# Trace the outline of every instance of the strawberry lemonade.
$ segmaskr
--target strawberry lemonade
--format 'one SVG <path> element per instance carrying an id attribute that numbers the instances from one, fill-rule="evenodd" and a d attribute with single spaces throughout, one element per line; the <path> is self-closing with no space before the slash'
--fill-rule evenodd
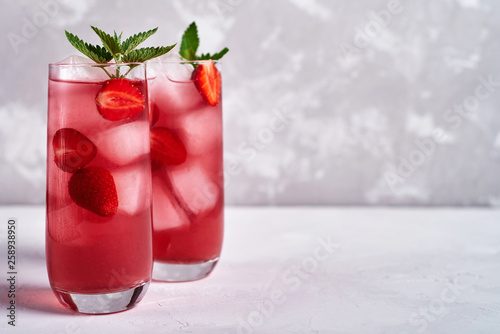
<path id="1" fill-rule="evenodd" d="M 198 279 L 206 275 L 213 267 L 221 252 L 223 232 L 223 191 L 220 180 L 222 168 L 222 110 L 220 101 L 212 105 L 201 95 L 195 84 L 195 80 L 177 81 L 168 77 L 168 72 L 160 72 L 150 82 L 151 110 L 151 157 L 153 180 L 153 222 L 154 230 L 153 239 L 155 264 L 154 279 L 173 281 Z M 183 65 L 174 63 L 147 64 L 151 66 L 170 68 Z M 209 67 L 216 69 L 212 61 L 197 67 L 199 73 Z"/>
<path id="2" fill-rule="evenodd" d="M 208 275 L 216 264 L 221 252 L 223 238 L 224 200 L 222 176 L 223 166 L 222 114 L 221 77 L 216 60 L 226 53 L 227 48 L 215 55 L 204 55 L 205 60 L 195 55 L 198 44 L 196 24 L 192 23 L 184 34 L 180 49 L 181 57 L 156 60 L 147 63 L 150 99 L 152 187 L 153 185 L 153 246 L 154 260 L 153 279 L 168 281 L 188 281 L 202 278 Z"/>
<path id="3" fill-rule="evenodd" d="M 151 208 L 148 107 L 144 65 L 138 66 L 129 74 L 130 78 L 86 79 L 78 76 L 79 71 L 103 71 L 88 64 L 55 64 L 50 66 L 49 83 L 47 187 L 47 230 L 46 251 L 48 272 L 52 288 L 63 303 L 81 312 L 88 313 L 104 313 L 122 310 L 134 299 L 132 306 L 143 295 L 150 281 L 152 268 Z M 106 296 L 116 301 L 116 293 L 125 295 L 123 305 L 106 304 Z M 98 301 L 90 299 L 89 295 L 100 295 L 102 305 L 97 305 Z"/>

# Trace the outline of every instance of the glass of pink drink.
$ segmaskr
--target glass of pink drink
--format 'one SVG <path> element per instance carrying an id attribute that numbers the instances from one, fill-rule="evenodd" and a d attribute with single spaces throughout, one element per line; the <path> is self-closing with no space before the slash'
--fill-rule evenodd
<path id="1" fill-rule="evenodd" d="M 145 64 L 57 64 L 49 65 L 47 180 L 46 255 L 49 280 L 54 293 L 63 304 L 81 313 L 111 313 L 128 309 L 143 298 L 151 279 L 152 263 L 151 183 L 148 96 Z M 118 74 L 119 70 L 121 77 L 112 79 L 105 73 Z"/>
<path id="2" fill-rule="evenodd" d="M 222 177 L 223 163 L 222 118 L 222 98 L 220 92 L 220 73 L 214 61 L 154 60 L 147 64 L 150 96 L 151 152 L 153 199 L 153 246 L 154 260 L 153 279 L 165 281 L 190 281 L 205 277 L 212 271 L 217 262 L 221 252 L 223 238 L 224 198 Z"/>

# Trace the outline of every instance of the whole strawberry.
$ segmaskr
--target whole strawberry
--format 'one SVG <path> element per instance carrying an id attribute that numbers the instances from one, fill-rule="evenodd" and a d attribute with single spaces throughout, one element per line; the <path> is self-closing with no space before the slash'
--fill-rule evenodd
<path id="1" fill-rule="evenodd" d="M 151 156 L 151 161 L 153 169 L 159 168 L 160 166 L 171 165 L 178 165 L 184 163 L 187 157 L 186 148 L 180 139 L 168 129 L 163 127 L 152 128 L 150 132 Z"/>
<path id="2" fill-rule="evenodd" d="M 81 207 L 90 211 L 100 216 L 107 217 L 113 216 L 117 212 L 118 204 L 118 198 L 114 179 L 109 171 L 100 167 L 85 167 L 75 172 L 72 176 L 68 184 L 69 195 L 75 203 Z"/>

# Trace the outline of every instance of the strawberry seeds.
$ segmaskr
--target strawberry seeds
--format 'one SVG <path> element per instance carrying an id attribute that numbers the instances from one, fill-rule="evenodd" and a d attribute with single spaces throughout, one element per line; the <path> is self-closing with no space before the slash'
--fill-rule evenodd
<path id="1" fill-rule="evenodd" d="M 114 121 L 126 119 L 135 116 L 144 110 L 145 106 L 145 99 L 141 92 L 128 79 L 118 78 L 120 79 L 111 79 L 105 82 L 102 89 L 99 92 L 96 97 L 96 103 L 98 110 L 102 117 L 108 120 Z"/>
<path id="2" fill-rule="evenodd" d="M 192 79 L 195 85 L 201 94 L 205 99 L 211 106 L 216 106 L 219 101 L 221 90 L 221 76 L 213 61 L 209 60 L 208 62 L 200 64 L 195 69 L 192 74 Z"/>

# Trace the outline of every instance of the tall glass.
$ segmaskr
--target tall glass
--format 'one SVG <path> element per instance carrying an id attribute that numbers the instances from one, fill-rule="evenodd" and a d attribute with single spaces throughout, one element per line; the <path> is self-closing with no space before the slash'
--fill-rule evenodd
<path id="1" fill-rule="evenodd" d="M 47 268 L 51 287 L 61 303 L 79 312 L 97 314 L 117 312 L 130 308 L 143 298 L 151 279 L 152 266 L 151 177 L 150 160 L 148 95 L 145 64 L 50 64 L 49 69 L 47 162 L 46 251 Z M 109 75 L 125 77 L 112 80 Z"/>
<path id="2" fill-rule="evenodd" d="M 147 62 L 150 98 L 151 146 L 153 199 L 153 248 L 154 258 L 153 279 L 167 281 L 189 281 L 203 278 L 213 270 L 220 256 L 223 241 L 224 197 L 222 177 L 223 163 L 222 118 L 222 95 L 216 105 L 209 104 L 195 84 L 193 77 L 194 68 L 205 61 L 190 62 L 181 60 L 161 61 Z"/>

